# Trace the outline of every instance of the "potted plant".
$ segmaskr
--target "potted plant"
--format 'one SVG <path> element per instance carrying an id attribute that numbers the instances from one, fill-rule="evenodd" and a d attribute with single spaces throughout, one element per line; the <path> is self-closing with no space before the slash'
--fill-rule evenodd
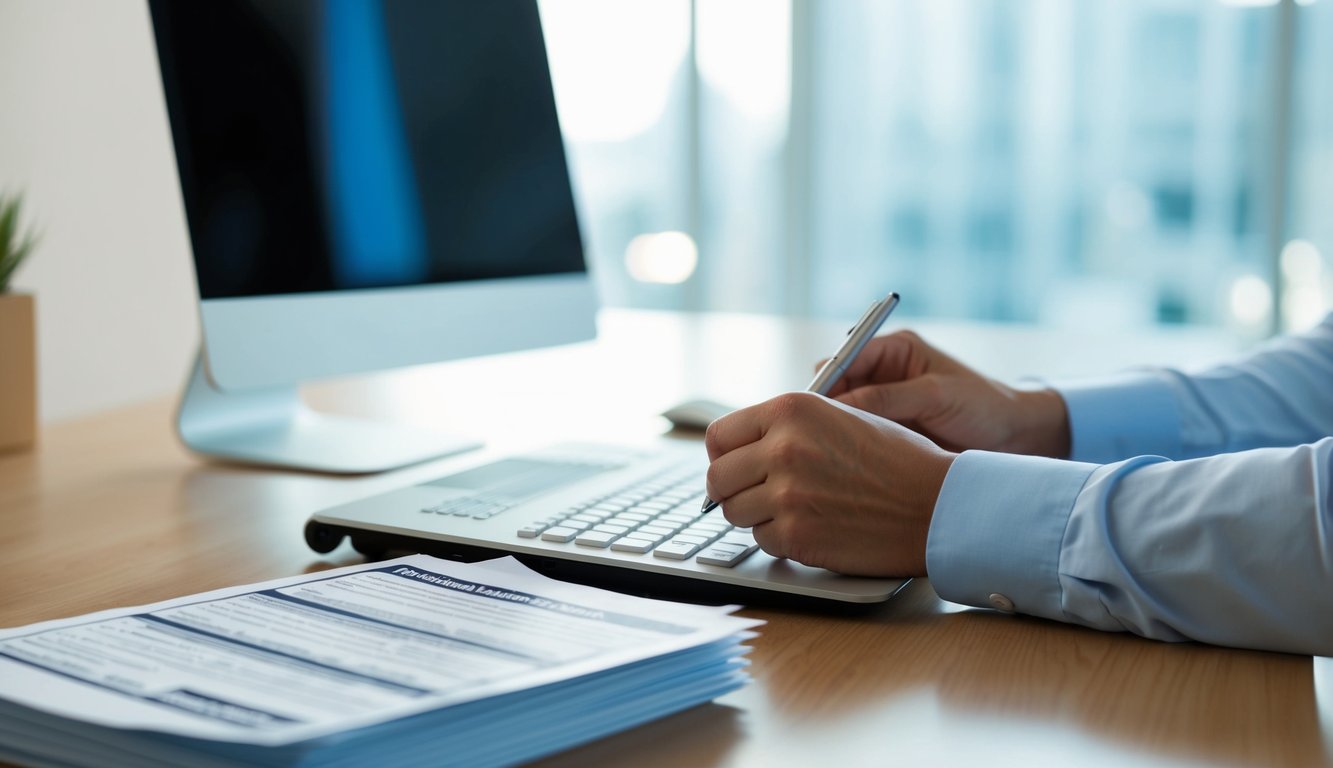
<path id="1" fill-rule="evenodd" d="M 22 233 L 20 217 L 22 202 L 20 195 L 0 195 L 0 451 L 16 450 L 30 446 L 35 441 L 37 419 L 36 396 L 36 368 L 35 313 L 33 297 L 29 294 L 11 292 L 10 282 L 15 272 L 32 251 L 37 240 L 31 232 Z"/>

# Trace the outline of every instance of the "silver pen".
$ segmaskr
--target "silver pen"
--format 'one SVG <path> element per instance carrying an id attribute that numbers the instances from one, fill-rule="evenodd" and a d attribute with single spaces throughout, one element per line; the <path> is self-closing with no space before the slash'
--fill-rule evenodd
<path id="1" fill-rule="evenodd" d="M 841 377 L 899 303 L 899 294 L 892 292 L 883 299 L 873 302 L 857 323 L 848 331 L 847 338 L 833 356 L 829 358 L 819 370 L 806 390 L 825 396 Z M 700 515 L 705 514 L 717 507 L 720 503 L 705 496 Z"/>

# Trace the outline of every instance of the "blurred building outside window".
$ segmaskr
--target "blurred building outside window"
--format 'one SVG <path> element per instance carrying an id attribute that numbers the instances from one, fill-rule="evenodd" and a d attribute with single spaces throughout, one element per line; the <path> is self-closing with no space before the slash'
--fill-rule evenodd
<path id="1" fill-rule="evenodd" d="M 1133 330 L 1166 325 L 1204 326 L 1246 339 L 1317 323 L 1333 302 L 1333 88 L 1333 0 L 842 0 L 822 3 L 811 0 L 541 0 L 552 71 L 593 267 L 606 304 L 639 307 L 785 313 L 844 319 L 890 288 L 904 294 L 903 316 Z"/>

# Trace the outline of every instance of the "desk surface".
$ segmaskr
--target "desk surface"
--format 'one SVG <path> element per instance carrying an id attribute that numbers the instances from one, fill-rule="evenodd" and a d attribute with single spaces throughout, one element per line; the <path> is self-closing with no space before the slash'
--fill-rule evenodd
<path id="1" fill-rule="evenodd" d="M 940 601 L 925 580 L 918 580 L 892 601 L 865 614 L 844 615 L 765 609 L 747 611 L 768 621 L 753 644 L 754 684 L 711 704 L 551 758 L 549 765 L 764 766 L 810 764 L 1171 764 L 1306 765 L 1333 763 L 1332 660 L 1156 642 L 957 606 Z M 225 466 L 190 457 L 176 442 L 170 428 L 172 402 L 162 400 L 46 428 L 35 451 L 0 456 L 0 624 L 10 626 L 358 562 L 349 547 L 321 557 L 305 548 L 300 530 L 310 511 L 442 473 L 447 460 L 373 477 L 340 478 Z M 829 327 L 750 318 L 691 318 L 627 314 L 615 317 L 596 344 L 472 361 L 329 385 L 307 395 L 319 407 L 448 425 L 492 437 L 492 445 L 520 447 L 554 437 L 635 438 L 663 431 L 655 411 L 691 393 L 754 400 L 779 391 L 774 378 L 807 376 L 811 362 L 837 341 Z M 717 373 L 743 339 L 757 340 L 737 377 Z"/>

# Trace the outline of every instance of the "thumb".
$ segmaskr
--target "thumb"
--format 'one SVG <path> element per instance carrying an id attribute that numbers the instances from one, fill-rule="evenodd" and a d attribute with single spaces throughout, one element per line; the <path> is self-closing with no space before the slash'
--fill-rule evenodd
<path id="1" fill-rule="evenodd" d="M 928 374 L 923 376 L 897 382 L 859 387 L 839 395 L 836 399 L 848 405 L 880 416 L 896 422 L 918 422 L 929 419 L 930 415 L 939 412 L 945 400 L 945 388 L 938 376 Z"/>

